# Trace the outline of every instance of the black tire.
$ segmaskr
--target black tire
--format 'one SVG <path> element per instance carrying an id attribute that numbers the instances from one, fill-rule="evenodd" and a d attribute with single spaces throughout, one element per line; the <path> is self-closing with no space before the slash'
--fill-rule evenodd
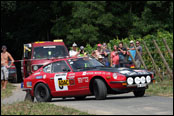
<path id="1" fill-rule="evenodd" d="M 139 90 L 133 91 L 135 97 L 143 97 L 145 93 L 145 89 L 143 90 Z"/>
<path id="2" fill-rule="evenodd" d="M 17 74 L 16 74 L 13 80 L 13 83 L 18 83 L 18 79 Z"/>
<path id="3" fill-rule="evenodd" d="M 43 83 L 40 83 L 36 85 L 34 92 L 34 94 L 38 102 L 50 102 L 52 98 L 50 94 L 49 88 Z"/>
<path id="4" fill-rule="evenodd" d="M 86 98 L 86 96 L 76 96 L 75 99 L 78 100 L 82 100 Z"/>
<path id="5" fill-rule="evenodd" d="M 95 96 L 97 100 L 102 100 L 106 98 L 107 94 L 107 88 L 104 82 L 100 79 L 95 79 L 93 85 L 93 91 Z"/>

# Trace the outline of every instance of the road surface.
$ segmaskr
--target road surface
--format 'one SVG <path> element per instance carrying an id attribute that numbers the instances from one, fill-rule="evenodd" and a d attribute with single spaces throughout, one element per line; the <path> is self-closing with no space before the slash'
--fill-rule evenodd
<path id="1" fill-rule="evenodd" d="M 66 106 L 72 108 L 78 109 L 78 110 L 87 112 L 91 114 L 106 115 L 173 115 L 173 97 L 172 97 L 150 96 L 146 95 L 143 97 L 134 97 L 133 93 L 127 93 L 129 94 L 112 95 L 108 95 L 106 100 L 95 100 L 95 97 L 93 96 L 89 96 L 84 100 L 75 100 L 72 96 L 72 98 L 61 99 L 63 98 L 53 98 L 51 102 L 49 103 L 61 106 Z M 25 96 L 25 92 L 21 91 L 20 86 L 20 84 L 14 84 L 18 87 L 17 88 L 13 93 L 13 95 L 1 101 L 4 104 L 9 104 L 20 101 L 23 101 Z"/>

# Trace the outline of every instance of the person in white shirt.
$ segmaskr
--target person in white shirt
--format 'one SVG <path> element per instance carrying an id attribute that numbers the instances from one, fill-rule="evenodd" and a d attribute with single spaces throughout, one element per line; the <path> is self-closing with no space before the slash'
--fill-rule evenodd
<path id="1" fill-rule="evenodd" d="M 75 57 L 79 56 L 80 51 L 79 53 L 77 50 L 77 44 L 75 43 L 73 43 L 72 48 L 73 49 L 69 51 L 70 58 L 71 57 Z"/>

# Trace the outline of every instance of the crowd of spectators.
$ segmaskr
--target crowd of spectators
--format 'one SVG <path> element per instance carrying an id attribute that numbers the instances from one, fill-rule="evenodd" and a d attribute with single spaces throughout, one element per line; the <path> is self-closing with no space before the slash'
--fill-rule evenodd
<path id="1" fill-rule="evenodd" d="M 136 50 L 138 50 L 141 56 L 142 54 L 142 47 L 140 45 L 140 41 L 137 40 L 136 43 L 136 45 L 134 45 L 134 41 L 130 41 L 130 43 L 129 47 L 125 48 L 123 42 L 121 42 L 117 45 L 111 46 L 113 47 L 113 51 L 109 49 L 108 48 L 106 43 L 101 44 L 97 44 L 97 49 L 95 50 L 90 54 L 86 53 L 83 46 L 80 46 L 79 52 L 77 49 L 77 45 L 75 42 L 72 46 L 72 50 L 69 51 L 69 55 L 72 57 L 81 57 L 90 55 L 102 63 L 107 67 L 117 67 L 115 68 L 122 67 L 126 67 L 127 64 L 133 64 L 132 58 L 130 57 L 130 53 L 131 55 L 135 61 L 138 69 L 139 68 L 141 67 L 141 61 L 138 55 Z"/>

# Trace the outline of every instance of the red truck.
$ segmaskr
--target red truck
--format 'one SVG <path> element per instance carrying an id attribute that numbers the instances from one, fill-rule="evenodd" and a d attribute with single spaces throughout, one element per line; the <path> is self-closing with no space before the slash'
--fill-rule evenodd
<path id="1" fill-rule="evenodd" d="M 69 57 L 69 55 L 68 50 L 63 41 L 64 40 L 55 40 L 53 41 L 39 41 L 32 43 L 24 44 L 24 52 L 23 61 L 21 65 L 21 70 L 23 79 L 26 78 L 39 69 L 39 68 L 48 63 L 51 61 L 50 59 L 62 58 Z"/>

